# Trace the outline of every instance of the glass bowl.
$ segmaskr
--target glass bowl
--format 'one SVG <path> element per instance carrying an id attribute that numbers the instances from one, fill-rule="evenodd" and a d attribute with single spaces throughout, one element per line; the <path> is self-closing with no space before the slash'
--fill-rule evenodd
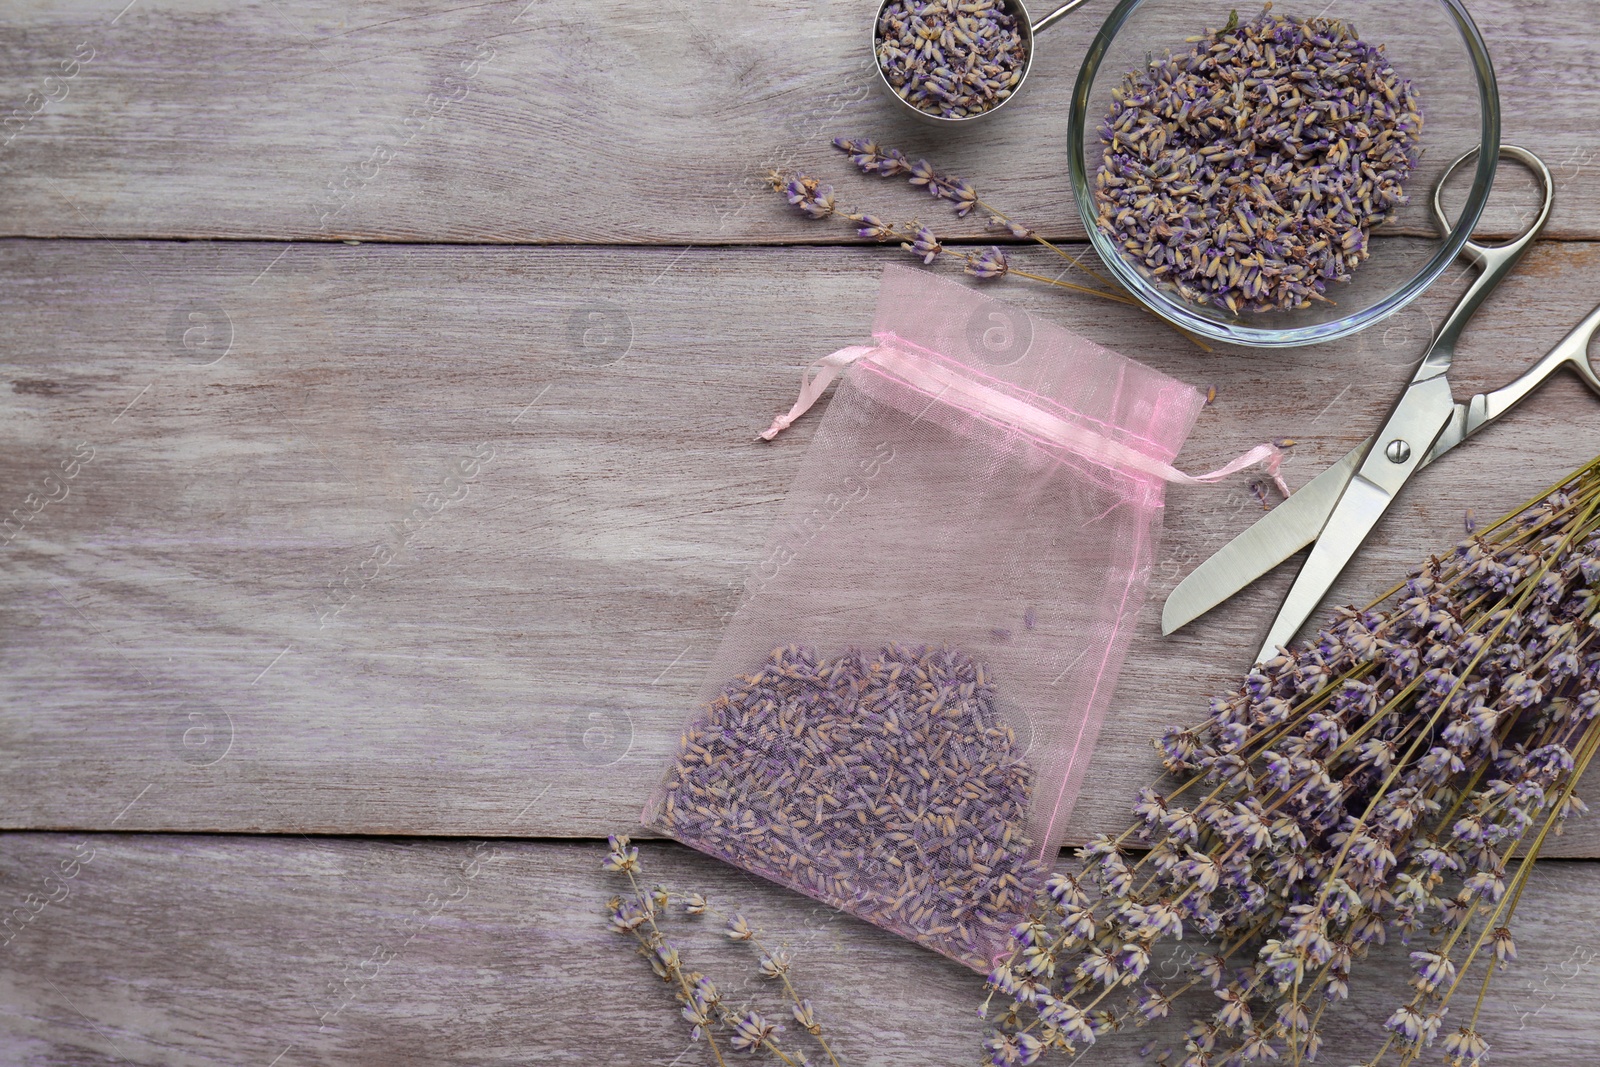
<path id="1" fill-rule="evenodd" d="M 1181 56 L 1194 46 L 1184 40 L 1226 25 L 1235 8 L 1242 23 L 1259 13 L 1235 0 L 1121 0 L 1093 41 L 1075 84 L 1069 125 L 1070 171 L 1076 203 L 1092 244 L 1117 279 L 1159 315 L 1197 335 L 1223 342 L 1261 348 L 1300 346 L 1357 333 L 1406 306 L 1446 270 L 1477 223 L 1489 195 L 1498 158 L 1500 131 L 1499 99 L 1492 65 L 1479 31 L 1458 0 L 1279 0 L 1274 15 L 1335 18 L 1354 28 L 1366 43 L 1382 46 L 1396 76 L 1412 81 L 1423 119 L 1420 160 L 1404 187 L 1409 200 L 1373 231 L 1369 258 L 1354 268 L 1347 282 L 1329 282 L 1325 296 L 1334 302 L 1300 309 L 1237 313 L 1185 299 L 1172 284 L 1158 279 L 1096 226 L 1095 179 L 1103 158 L 1100 128 L 1112 105 L 1112 92 L 1131 73 L 1172 52 Z M 1430 209 L 1434 185 L 1456 159 L 1477 148 L 1476 167 L 1462 167 L 1451 189 L 1470 175 L 1471 186 L 1443 234 Z"/>

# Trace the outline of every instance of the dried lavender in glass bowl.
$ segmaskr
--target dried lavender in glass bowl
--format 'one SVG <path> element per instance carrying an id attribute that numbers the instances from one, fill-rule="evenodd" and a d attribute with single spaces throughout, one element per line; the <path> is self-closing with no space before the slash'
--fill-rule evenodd
<path id="1" fill-rule="evenodd" d="M 658 824 L 684 843 L 767 877 L 985 971 L 992 965 L 1047 875 L 1022 827 L 1034 776 L 1013 731 L 995 709 L 994 689 L 982 664 L 951 648 L 890 644 L 874 653 L 854 648 L 829 661 L 798 645 L 779 648 L 752 673 L 734 679 L 686 732 L 666 784 Z"/>
<path id="2" fill-rule="evenodd" d="M 1392 207 L 1364 247 L 1369 257 L 1337 286 L 1322 278 L 1327 302 L 1313 299 L 1263 315 L 1188 298 L 1099 225 L 1098 174 L 1109 149 L 1101 139 L 1101 126 L 1116 104 L 1113 93 L 1124 89 L 1128 73 L 1166 62 L 1168 52 L 1188 54 L 1205 27 L 1225 27 L 1236 8 L 1243 23 L 1263 11 L 1260 5 L 1245 10 L 1234 0 L 1118 0 L 1086 51 L 1074 87 L 1067 127 L 1067 162 L 1073 198 L 1089 240 L 1110 276 L 1162 317 L 1205 340 L 1261 348 L 1285 349 L 1327 342 L 1366 330 L 1409 305 L 1451 269 L 1489 200 L 1499 158 L 1501 115 L 1498 87 L 1486 44 L 1463 0 L 1320 0 L 1314 5 L 1281 6 L 1286 14 L 1335 20 L 1367 43 L 1382 46 L 1384 58 L 1411 88 L 1427 119 L 1420 152 L 1405 183 L 1409 202 Z M 1442 216 L 1434 215 L 1432 193 L 1456 162 L 1471 155 L 1446 186 Z"/>
<path id="3" fill-rule="evenodd" d="M 1381 47 L 1361 40 L 1351 25 L 1333 18 L 1296 19 L 1272 13 L 1270 3 L 1259 17 L 1189 39 L 1191 50 L 1154 61 L 1127 74 L 1098 133 L 1105 149 L 1094 187 L 1098 228 L 1152 278 L 1172 285 L 1185 299 L 1239 314 L 1303 308 L 1332 301 L 1325 295 L 1331 283 L 1342 282 L 1368 257 L 1369 232 L 1407 199 L 1404 187 L 1420 157 L 1423 122 L 1416 87 L 1392 68 Z"/>

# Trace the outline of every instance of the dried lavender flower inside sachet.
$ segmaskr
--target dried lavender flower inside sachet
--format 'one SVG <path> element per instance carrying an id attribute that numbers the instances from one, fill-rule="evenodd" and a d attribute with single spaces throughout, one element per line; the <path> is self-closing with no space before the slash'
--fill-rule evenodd
<path id="1" fill-rule="evenodd" d="M 947 953 L 975 968 L 989 967 L 991 952 L 1032 904 L 1025 890 L 1045 872 L 1023 828 L 1033 777 L 1012 727 L 995 711 L 993 686 L 983 666 L 956 649 L 889 645 L 878 651 L 849 650 L 831 660 L 820 660 L 811 648 L 780 647 L 753 673 L 736 678 L 686 732 L 665 786 L 659 822 L 682 840 L 913 939 L 932 938 Z"/>

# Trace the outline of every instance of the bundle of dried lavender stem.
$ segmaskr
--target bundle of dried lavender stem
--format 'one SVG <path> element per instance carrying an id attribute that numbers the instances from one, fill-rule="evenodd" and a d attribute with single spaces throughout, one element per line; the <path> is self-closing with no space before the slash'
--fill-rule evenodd
<path id="1" fill-rule="evenodd" d="M 1388 1038 L 1364 1063 L 1409 1065 L 1441 1034 L 1446 1009 L 1475 966 L 1483 972 L 1473 1013 L 1440 1042 L 1453 1067 L 1477 1064 L 1489 1048 L 1476 1023 L 1495 970 L 1516 957 L 1510 923 L 1542 846 L 1582 804 L 1573 791 L 1600 745 L 1600 464 L 1598 458 L 1552 490 L 1428 564 L 1365 610 L 1345 609 L 1318 638 L 1253 670 L 1237 690 L 1212 702 L 1211 716 L 1198 726 L 1171 730 L 1157 743 L 1169 771 L 1186 779 L 1169 792 L 1141 791 L 1133 827 L 1080 849 L 1081 873 L 1055 875 L 1038 917 L 1016 928 L 1014 952 L 991 975 L 992 991 L 1011 1000 L 986 1048 L 992 1064 L 1031 1064 L 1048 1050 L 1079 1051 L 1102 1034 L 1167 1016 L 1178 997 L 1195 990 L 1206 1005 L 1178 1048 L 1160 1058 L 1187 1067 L 1315 1057 L 1324 1011 L 1348 997 L 1351 972 L 1372 946 L 1428 931 L 1436 941 L 1411 953 L 1414 995 L 1387 1019 Z M 1220 945 L 1171 984 L 1154 980 L 1148 970 L 1156 944 L 1189 932 Z"/>

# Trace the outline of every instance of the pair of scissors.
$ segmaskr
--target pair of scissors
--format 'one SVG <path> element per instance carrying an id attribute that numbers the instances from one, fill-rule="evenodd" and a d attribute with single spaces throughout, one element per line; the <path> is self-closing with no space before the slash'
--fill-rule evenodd
<path id="1" fill-rule="evenodd" d="M 1462 251 L 1482 270 L 1435 335 L 1409 385 L 1398 399 L 1380 431 L 1291 496 L 1193 571 L 1170 595 L 1163 610 L 1162 632 L 1169 634 L 1229 598 L 1309 544 L 1316 543 L 1268 633 L 1256 662 L 1272 657 L 1295 636 L 1412 475 L 1508 412 L 1558 371 L 1569 367 L 1599 396 L 1600 380 L 1588 355 L 1588 344 L 1600 326 L 1599 306 L 1552 349 L 1512 383 L 1459 404 L 1454 400 L 1448 377 L 1459 335 L 1481 303 L 1523 256 L 1548 221 L 1553 203 L 1553 178 L 1541 159 L 1525 149 L 1503 144 L 1499 154 L 1528 166 L 1543 186 L 1543 204 L 1530 229 L 1511 243 L 1490 247 L 1467 240 Z M 1457 168 L 1476 155 L 1476 149 L 1457 160 L 1440 179 L 1433 193 L 1433 210 L 1442 225 L 1449 227 L 1440 199 L 1443 186 Z"/>

